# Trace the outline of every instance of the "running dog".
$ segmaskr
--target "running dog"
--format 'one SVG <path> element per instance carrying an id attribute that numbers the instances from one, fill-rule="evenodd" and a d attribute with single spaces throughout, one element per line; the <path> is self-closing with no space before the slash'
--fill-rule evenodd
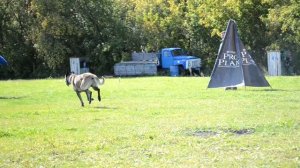
<path id="1" fill-rule="evenodd" d="M 72 83 L 73 87 L 73 88 L 77 95 L 80 100 L 82 107 L 84 107 L 84 103 L 81 96 L 80 92 L 85 92 L 87 96 L 89 103 L 90 104 L 93 99 L 92 96 L 92 92 L 88 89 L 91 87 L 96 91 L 98 92 L 98 97 L 99 103 L 101 100 L 100 89 L 100 85 L 103 85 L 105 81 L 104 77 L 98 78 L 95 74 L 89 73 L 85 73 L 78 75 L 77 75 L 73 73 L 69 74 L 66 74 L 65 77 L 65 81 L 67 86 L 71 85 Z"/>

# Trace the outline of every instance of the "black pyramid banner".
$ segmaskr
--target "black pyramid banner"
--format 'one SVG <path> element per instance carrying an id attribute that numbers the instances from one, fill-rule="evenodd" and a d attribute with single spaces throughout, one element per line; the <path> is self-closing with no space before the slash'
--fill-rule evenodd
<path id="1" fill-rule="evenodd" d="M 237 26 L 234 20 L 229 20 L 227 27 L 225 36 L 220 48 L 214 67 L 212 72 L 210 81 L 207 88 L 229 87 L 250 86 L 265 87 L 270 86 L 266 79 L 260 71 L 252 58 L 245 48 L 238 36 Z"/>
<path id="2" fill-rule="evenodd" d="M 244 46 L 244 45 L 240 39 L 239 40 L 239 44 L 241 51 L 240 51 L 242 59 L 242 63 L 244 78 L 245 86 L 265 87 L 269 87 L 270 86 L 263 74 L 257 66 L 251 56 L 247 51 Z"/>

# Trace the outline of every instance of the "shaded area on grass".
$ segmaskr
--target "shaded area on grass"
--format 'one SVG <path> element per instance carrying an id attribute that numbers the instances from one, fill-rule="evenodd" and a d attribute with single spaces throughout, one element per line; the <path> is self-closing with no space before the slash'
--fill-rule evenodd
<path id="1" fill-rule="evenodd" d="M 5 130 L 0 130 L 0 138 L 10 137 L 14 137 L 14 138 L 16 137 L 23 138 L 31 136 L 41 135 L 45 135 L 43 134 L 45 133 L 43 129 L 35 128 L 19 128 L 15 129 Z"/>
<path id="2" fill-rule="evenodd" d="M 100 106 L 96 107 L 93 108 L 97 109 L 110 110 L 114 110 L 119 108 L 114 107 Z"/>
<path id="3" fill-rule="evenodd" d="M 0 131 L 0 138 L 6 137 L 10 137 L 13 136 L 11 133 L 4 131 Z"/>
<path id="4" fill-rule="evenodd" d="M 252 91 L 263 92 L 267 91 L 268 92 L 296 92 L 300 91 L 299 89 L 280 89 L 268 88 L 264 89 L 250 88 L 252 89 L 247 88 L 244 90 L 248 91 Z"/>
<path id="5" fill-rule="evenodd" d="M 26 98 L 26 96 L 0 96 L 0 99 L 21 99 Z"/>

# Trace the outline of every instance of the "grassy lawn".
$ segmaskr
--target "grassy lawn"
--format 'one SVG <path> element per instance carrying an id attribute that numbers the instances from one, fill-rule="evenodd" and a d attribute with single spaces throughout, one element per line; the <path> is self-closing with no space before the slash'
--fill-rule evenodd
<path id="1" fill-rule="evenodd" d="M 85 107 L 81 107 L 79 100 L 72 88 L 66 86 L 63 79 L 0 81 L 0 167 L 300 167 L 300 77 L 271 77 L 267 78 L 273 89 L 267 88 L 240 88 L 236 91 L 225 91 L 221 89 L 205 89 L 210 78 L 178 77 L 144 77 L 142 78 L 109 78 L 101 89 L 102 100 L 99 104 L 96 100 L 89 105 L 84 94 Z M 92 92 L 95 99 L 97 92 Z"/>

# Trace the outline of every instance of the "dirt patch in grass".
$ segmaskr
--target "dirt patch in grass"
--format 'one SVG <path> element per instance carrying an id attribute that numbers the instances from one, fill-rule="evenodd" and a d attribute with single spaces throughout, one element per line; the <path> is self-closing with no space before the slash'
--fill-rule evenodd
<path id="1" fill-rule="evenodd" d="M 206 130 L 199 130 L 197 131 L 192 134 L 193 136 L 202 137 L 210 137 L 218 135 L 219 133 L 214 131 Z"/>
<path id="2" fill-rule="evenodd" d="M 237 135 L 247 135 L 252 134 L 256 131 L 252 128 L 248 128 L 250 129 L 229 129 L 226 131 Z"/>
<path id="3" fill-rule="evenodd" d="M 198 130 L 190 134 L 193 136 L 200 137 L 210 137 L 217 136 L 219 135 L 228 133 L 241 136 L 242 135 L 249 135 L 254 133 L 255 131 L 256 130 L 252 128 L 249 128 L 245 129 L 223 129 L 215 131 L 209 130 Z"/>

